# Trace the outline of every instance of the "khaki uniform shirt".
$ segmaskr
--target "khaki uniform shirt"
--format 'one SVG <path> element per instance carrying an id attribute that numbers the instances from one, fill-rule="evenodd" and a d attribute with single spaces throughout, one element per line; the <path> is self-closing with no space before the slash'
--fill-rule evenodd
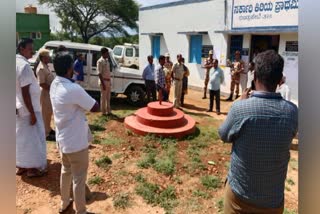
<path id="1" fill-rule="evenodd" d="M 110 64 L 108 60 L 109 59 L 105 59 L 102 57 L 97 61 L 97 65 L 98 73 L 101 74 L 102 74 L 102 78 L 106 80 L 111 80 L 111 77 Z"/>
<path id="2" fill-rule="evenodd" d="M 50 86 L 55 77 L 54 75 L 49 69 L 48 65 L 44 64 L 45 63 L 40 62 L 37 68 L 36 73 L 39 84 L 43 84 L 44 83 Z"/>
<path id="3" fill-rule="evenodd" d="M 231 72 L 232 78 L 235 80 L 240 80 L 240 74 L 241 72 L 244 68 L 244 63 L 241 59 L 240 61 L 235 61 L 232 63 Z"/>
<path id="4" fill-rule="evenodd" d="M 172 73 L 173 73 L 174 80 L 182 80 L 184 75 L 184 67 L 182 63 L 181 64 L 177 63 L 175 64 L 174 65 L 172 69 Z"/>

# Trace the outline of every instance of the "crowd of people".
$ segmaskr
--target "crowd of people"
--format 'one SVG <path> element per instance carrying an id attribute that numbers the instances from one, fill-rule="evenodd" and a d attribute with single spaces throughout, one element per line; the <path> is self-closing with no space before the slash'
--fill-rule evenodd
<path id="1" fill-rule="evenodd" d="M 174 84 L 174 99 L 173 103 L 175 108 L 181 109 L 184 104 L 184 98 L 187 93 L 188 89 L 188 77 L 190 74 L 188 67 L 185 64 L 185 60 L 180 53 L 177 56 L 177 61 L 174 65 L 170 60 L 170 56 L 168 52 L 164 55 L 160 55 L 159 60 L 158 58 L 159 64 L 157 68 L 153 62 L 153 55 L 147 56 L 148 64 L 143 71 L 142 76 L 145 81 L 147 100 L 150 103 L 152 95 L 152 102 L 157 100 L 157 90 L 162 95 L 158 97 L 158 99 L 162 101 L 169 101 L 170 91 L 172 83 Z"/>
<path id="2" fill-rule="evenodd" d="M 44 48 L 39 51 L 39 59 L 33 71 L 28 61 L 33 55 L 33 39 L 22 39 L 19 43 L 17 48 L 16 63 L 16 159 L 17 175 L 21 175 L 26 174 L 29 178 L 43 176 L 47 171 L 46 146 L 46 140 L 52 141 L 56 141 L 62 163 L 60 183 L 61 197 L 61 204 L 59 213 L 63 213 L 75 202 L 76 213 L 81 214 L 90 213 L 86 211 L 86 200 L 90 198 L 90 191 L 86 184 L 87 171 L 89 163 L 88 150 L 89 142 L 92 141 L 92 137 L 85 113 L 87 111 L 96 112 L 100 111 L 100 106 L 84 89 L 80 84 L 83 82 L 83 55 L 78 55 L 75 61 L 65 47 L 61 46 L 57 48 L 54 59 L 50 59 L 50 52 Z M 110 73 L 111 67 L 109 61 L 109 54 L 107 48 L 101 48 L 101 57 L 97 63 L 99 73 L 101 89 L 101 111 L 103 115 L 107 114 L 111 114 L 110 99 L 111 88 L 110 79 Z M 48 63 L 53 60 L 55 75 L 49 70 Z M 51 127 L 52 114 L 53 115 L 55 126 L 55 132 Z M 73 200 L 70 199 L 70 190 L 72 184 L 73 190 Z M 76 80 L 79 84 L 75 84 Z"/>
<path id="3" fill-rule="evenodd" d="M 50 51 L 43 49 L 39 51 L 39 61 L 33 71 L 28 61 L 33 55 L 33 39 L 23 39 L 18 43 L 16 59 L 16 159 L 17 175 L 25 174 L 30 178 L 44 175 L 47 171 L 46 148 L 46 140 L 56 140 L 60 155 L 62 165 L 60 182 L 61 202 L 59 213 L 63 213 L 75 202 L 76 214 L 90 213 L 86 211 L 86 200 L 90 195 L 90 191 L 86 185 L 86 181 L 89 162 L 88 147 L 92 137 L 85 113 L 101 111 L 103 115 L 111 114 L 110 98 L 111 90 L 110 74 L 112 67 L 109 60 L 110 56 L 107 48 L 101 48 L 101 58 L 97 61 L 101 90 L 101 107 L 84 89 L 81 85 L 83 81 L 83 55 L 78 55 L 75 62 L 64 46 L 57 48 L 54 59 L 50 59 Z M 284 204 L 284 184 L 290 155 L 289 150 L 290 145 L 297 132 L 297 125 L 298 111 L 295 105 L 287 101 L 290 97 L 289 91 L 283 71 L 284 63 L 283 58 L 274 51 L 266 51 L 257 55 L 254 61 L 249 64 L 248 81 L 240 97 L 239 92 L 239 74 L 244 71 L 244 64 L 240 57 L 240 52 L 236 51 L 235 61 L 229 64 L 231 71 L 231 93 L 227 100 L 232 100 L 235 86 L 236 88 L 236 98 L 240 98 L 231 108 L 226 119 L 219 129 L 219 135 L 223 141 L 232 143 L 231 165 L 226 182 L 226 187 L 224 207 L 226 213 L 282 213 Z M 160 102 L 168 101 L 172 82 L 174 86 L 174 105 L 177 109 L 184 105 L 184 97 L 188 90 L 188 77 L 190 73 L 181 54 L 177 54 L 177 61 L 174 65 L 170 60 L 169 53 L 158 57 L 159 65 L 155 66 L 153 62 L 153 56 L 147 56 L 148 64 L 145 68 L 142 75 L 145 81 L 148 101 L 157 100 L 157 91 Z M 215 98 L 217 114 L 220 114 L 220 87 L 225 79 L 224 71 L 218 65 L 219 61 L 212 56 L 212 51 L 204 66 L 206 70 L 204 92 L 205 99 L 208 88 L 210 99 L 208 112 L 212 112 Z M 47 64 L 52 60 L 56 76 L 51 72 Z M 55 132 L 51 127 L 52 114 L 55 122 Z M 70 197 L 71 185 L 73 190 L 73 201 Z"/>

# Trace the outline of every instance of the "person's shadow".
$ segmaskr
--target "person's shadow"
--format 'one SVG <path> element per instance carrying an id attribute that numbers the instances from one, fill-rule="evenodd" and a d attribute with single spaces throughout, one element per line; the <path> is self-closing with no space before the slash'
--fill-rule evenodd
<path id="1" fill-rule="evenodd" d="M 31 178 L 27 177 L 26 174 L 22 175 L 21 178 L 24 182 L 31 185 L 42 189 L 47 190 L 50 192 L 50 196 L 53 197 L 59 195 L 60 195 L 60 183 L 61 167 L 61 163 L 54 162 L 56 163 L 51 164 L 52 160 L 48 160 L 48 165 L 47 172 L 44 176 Z M 93 203 L 95 201 L 101 201 L 107 199 L 108 197 L 106 193 L 96 192 L 91 192 L 91 198 L 86 202 L 89 204 Z M 71 192 L 70 197 L 72 197 L 72 188 L 70 187 L 71 188 Z"/>
<path id="2" fill-rule="evenodd" d="M 53 161 L 49 160 L 48 161 L 47 173 L 44 176 L 31 178 L 27 177 L 26 174 L 22 175 L 21 178 L 24 182 L 39 188 L 47 190 L 50 192 L 51 197 L 53 197 L 60 194 L 60 184 L 61 164 L 56 162 L 52 164 L 50 163 Z"/>

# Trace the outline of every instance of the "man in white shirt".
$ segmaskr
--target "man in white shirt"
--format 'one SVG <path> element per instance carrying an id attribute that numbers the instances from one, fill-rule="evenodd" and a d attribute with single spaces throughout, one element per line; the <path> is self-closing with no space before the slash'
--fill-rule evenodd
<path id="1" fill-rule="evenodd" d="M 46 153 L 46 145 L 45 130 L 43 120 L 41 113 L 40 100 L 40 88 L 33 71 L 28 63 L 27 59 L 32 58 L 33 48 L 33 39 L 22 39 L 18 45 L 18 53 L 16 56 L 16 167 L 18 168 L 17 175 L 21 175 L 26 172 L 28 177 L 34 177 L 43 175 L 47 166 Z"/>
<path id="2" fill-rule="evenodd" d="M 286 82 L 286 78 L 283 74 L 283 77 L 280 83 L 279 84 L 277 91 L 279 93 L 280 93 L 283 98 L 284 99 L 288 101 L 291 101 L 291 94 L 289 86 L 284 82 Z"/>
<path id="3" fill-rule="evenodd" d="M 71 183 L 73 180 L 73 195 L 75 203 L 76 214 L 86 214 L 86 199 L 85 195 L 87 171 L 89 162 L 88 155 L 89 128 L 84 111 L 99 112 L 99 106 L 97 102 L 87 94 L 81 86 L 75 83 L 71 78 L 73 74 L 73 58 L 67 53 L 63 52 L 57 54 L 54 60 L 54 68 L 57 76 L 51 84 L 50 95 L 53 108 L 54 119 L 56 126 L 56 139 L 60 152 L 62 163 L 60 184 L 61 196 L 61 207 L 59 211 L 61 213 L 65 212 L 73 202 L 70 199 L 70 191 Z"/>

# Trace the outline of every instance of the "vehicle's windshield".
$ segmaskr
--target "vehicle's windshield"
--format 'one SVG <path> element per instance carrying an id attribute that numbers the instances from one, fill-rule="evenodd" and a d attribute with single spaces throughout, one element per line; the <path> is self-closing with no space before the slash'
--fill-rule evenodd
<path id="1" fill-rule="evenodd" d="M 123 48 L 121 47 L 115 47 L 113 50 L 113 54 L 116 56 L 122 56 L 122 54 Z"/>

